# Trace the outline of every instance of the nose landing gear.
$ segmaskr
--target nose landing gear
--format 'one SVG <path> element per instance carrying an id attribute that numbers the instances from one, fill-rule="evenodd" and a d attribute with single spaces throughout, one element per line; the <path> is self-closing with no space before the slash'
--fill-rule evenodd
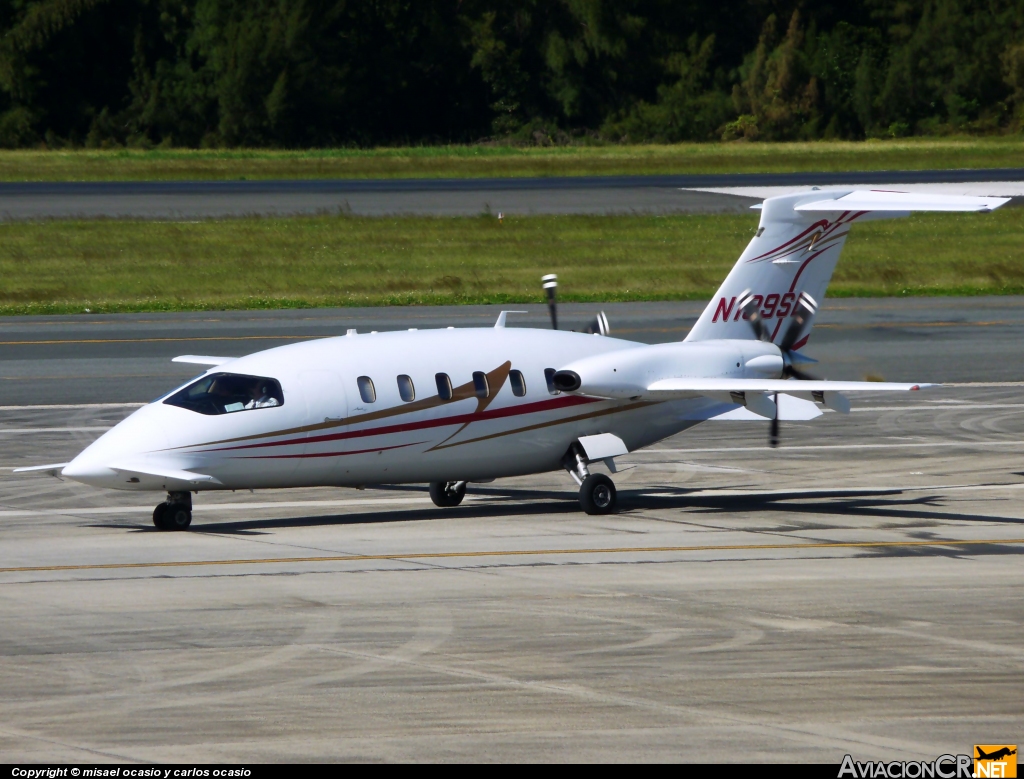
<path id="1" fill-rule="evenodd" d="M 192 518 L 192 507 L 191 492 L 168 492 L 167 501 L 157 505 L 153 513 L 153 524 L 160 531 L 184 531 L 190 526 Z"/>
<path id="2" fill-rule="evenodd" d="M 613 481 L 607 476 L 599 473 L 590 473 L 587 466 L 588 460 L 578 443 L 574 443 L 562 458 L 562 465 L 580 487 L 579 501 L 586 514 L 598 515 L 611 513 L 616 508 L 617 494 Z"/>

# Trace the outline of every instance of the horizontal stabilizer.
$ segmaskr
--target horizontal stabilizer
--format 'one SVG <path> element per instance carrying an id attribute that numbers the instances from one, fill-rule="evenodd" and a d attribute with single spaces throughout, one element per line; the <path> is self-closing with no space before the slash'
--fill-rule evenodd
<path id="1" fill-rule="evenodd" d="M 181 355 L 172 359 L 172 362 L 180 363 L 217 366 L 238 359 L 233 357 L 214 356 L 202 355 Z"/>
<path id="2" fill-rule="evenodd" d="M 796 205 L 793 209 L 798 212 L 874 211 L 891 212 L 933 211 L 946 212 L 984 212 L 993 210 L 1009 202 L 1010 198 L 941 195 L 912 192 L 902 192 L 875 190 L 858 190 L 846 194 L 841 197 L 817 200 Z"/>
<path id="3" fill-rule="evenodd" d="M 13 469 L 13 473 L 39 472 L 48 474 L 56 477 L 70 463 L 60 463 L 58 464 L 52 464 L 17 468 Z"/>
<path id="4" fill-rule="evenodd" d="M 802 381 L 785 379 L 706 379 L 673 378 L 656 381 L 646 389 L 653 396 L 691 395 L 712 392 L 716 393 L 751 392 L 774 393 L 778 392 L 799 393 L 826 392 L 912 391 L 935 385 L 884 382 L 829 381 L 819 380 Z"/>

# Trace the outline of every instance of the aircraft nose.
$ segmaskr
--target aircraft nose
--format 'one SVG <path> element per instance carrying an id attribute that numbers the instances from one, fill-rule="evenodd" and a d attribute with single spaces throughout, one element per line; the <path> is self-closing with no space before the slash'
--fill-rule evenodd
<path id="1" fill-rule="evenodd" d="M 139 409 L 107 432 L 85 449 L 63 469 L 62 475 L 70 479 L 96 487 L 130 489 L 130 484 L 117 472 L 116 467 L 129 465 L 140 456 L 153 451 L 166 448 L 168 440 L 163 422 L 164 410 L 159 404 L 150 404 Z"/>

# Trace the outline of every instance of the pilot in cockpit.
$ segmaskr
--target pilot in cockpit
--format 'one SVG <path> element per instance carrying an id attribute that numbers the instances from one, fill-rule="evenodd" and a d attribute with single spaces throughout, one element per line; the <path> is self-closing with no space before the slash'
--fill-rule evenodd
<path id="1" fill-rule="evenodd" d="M 256 380 L 250 386 L 250 391 L 251 399 L 243 408 L 248 409 L 270 407 L 275 407 L 279 405 L 277 398 L 273 394 L 273 389 L 262 380 Z"/>

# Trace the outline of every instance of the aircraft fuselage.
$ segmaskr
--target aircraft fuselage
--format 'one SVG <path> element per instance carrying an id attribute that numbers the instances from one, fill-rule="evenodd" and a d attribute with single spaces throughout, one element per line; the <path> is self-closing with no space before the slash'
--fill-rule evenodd
<path id="1" fill-rule="evenodd" d="M 580 359 L 647 347 L 640 343 L 580 333 L 519 328 L 481 328 L 359 334 L 299 343 L 254 353 L 207 371 L 279 381 L 282 403 L 268 407 L 240 408 L 228 413 L 204 413 L 168 403 L 174 392 L 141 408 L 81 453 L 64 471 L 65 476 L 96 486 L 132 490 L 170 489 L 166 479 L 136 471 L 186 471 L 209 475 L 214 480 L 193 489 L 229 489 L 479 480 L 556 470 L 571 443 L 581 436 L 613 432 L 632 450 L 646 446 L 730 408 L 729 404 L 703 397 L 658 402 L 625 398 L 611 400 L 552 392 L 545 375 Z M 744 366 L 751 356 L 773 351 L 773 346 L 754 341 L 727 341 L 697 345 L 675 344 L 688 375 L 743 377 L 749 375 Z M 438 375 L 450 379 L 451 399 L 442 398 Z M 365 378 L 372 382 L 372 401 L 366 396 Z"/>

